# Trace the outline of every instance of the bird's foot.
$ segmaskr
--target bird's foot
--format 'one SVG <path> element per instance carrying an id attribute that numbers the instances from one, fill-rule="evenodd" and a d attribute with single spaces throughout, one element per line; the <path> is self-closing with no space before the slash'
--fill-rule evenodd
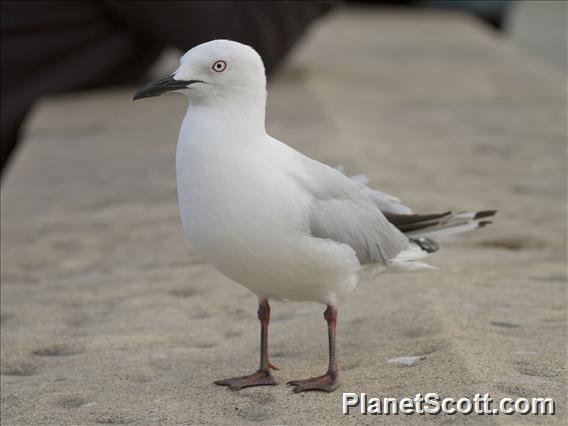
<path id="1" fill-rule="evenodd" d="M 294 387 L 293 391 L 297 393 L 301 392 L 310 391 L 316 391 L 331 392 L 338 388 L 339 384 L 336 373 L 328 371 L 325 375 L 304 380 L 296 380 L 288 382 L 288 385 Z"/>
<path id="2" fill-rule="evenodd" d="M 231 378 L 223 380 L 215 381 L 214 384 L 222 386 L 226 386 L 230 389 L 234 391 L 249 387 L 258 386 L 271 386 L 276 385 L 276 382 L 268 369 L 266 370 L 260 370 L 250 375 L 238 377 Z"/>

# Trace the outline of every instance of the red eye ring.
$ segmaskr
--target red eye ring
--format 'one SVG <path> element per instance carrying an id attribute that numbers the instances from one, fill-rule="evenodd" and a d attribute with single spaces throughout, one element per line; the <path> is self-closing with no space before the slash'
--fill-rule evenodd
<path id="1" fill-rule="evenodd" d="M 212 66 L 212 70 L 213 70 L 216 72 L 220 73 L 226 70 L 227 64 L 226 62 L 222 60 L 217 60 Z"/>

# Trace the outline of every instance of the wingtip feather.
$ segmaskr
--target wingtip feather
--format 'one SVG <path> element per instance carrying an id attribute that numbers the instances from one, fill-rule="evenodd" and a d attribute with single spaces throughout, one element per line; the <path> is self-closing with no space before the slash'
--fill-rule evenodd
<path id="1" fill-rule="evenodd" d="M 499 211 L 495 210 L 485 210 L 483 211 L 479 211 L 475 213 L 474 219 L 480 219 L 482 218 L 494 216 Z"/>

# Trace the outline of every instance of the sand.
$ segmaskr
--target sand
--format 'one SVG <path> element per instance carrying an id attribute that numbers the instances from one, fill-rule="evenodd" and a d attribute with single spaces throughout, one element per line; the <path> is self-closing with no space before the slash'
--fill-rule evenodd
<path id="1" fill-rule="evenodd" d="M 497 209 L 501 212 L 493 226 L 447 244 L 430 260 L 439 270 L 422 274 L 386 275 L 363 281 L 350 300 L 339 308 L 338 350 L 342 387 L 333 394 L 293 394 L 285 382 L 323 373 L 327 354 L 322 305 L 273 302 L 269 344 L 279 386 L 234 392 L 212 385 L 213 380 L 251 372 L 257 367 L 258 335 L 255 297 L 214 270 L 196 255 L 183 235 L 178 217 L 174 170 L 175 143 L 185 100 L 174 95 L 131 104 L 132 87 L 50 98 L 37 106 L 28 128 L 25 144 L 2 186 L 1 424 L 90 424 L 94 423 L 181 424 L 299 424 L 402 423 L 503 424 L 566 423 L 567 296 L 566 289 L 566 102 L 564 80 L 555 70 L 520 52 L 473 21 L 455 15 L 357 10 L 337 12 L 314 28 L 270 85 L 268 128 L 272 134 L 309 155 L 330 164 L 343 164 L 349 173 L 367 173 L 376 187 L 398 195 L 416 210 Z M 399 398 L 429 392 L 456 398 L 489 392 L 492 397 L 553 397 L 559 403 L 557 416 L 341 416 L 341 391 Z"/>

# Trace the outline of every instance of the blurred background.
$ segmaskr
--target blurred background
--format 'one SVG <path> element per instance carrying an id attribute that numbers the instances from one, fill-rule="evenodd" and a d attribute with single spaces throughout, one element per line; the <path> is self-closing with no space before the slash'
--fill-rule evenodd
<path id="1" fill-rule="evenodd" d="M 334 8 L 343 7 L 373 6 L 379 8 L 399 7 L 459 11 L 474 16 L 514 43 L 566 74 L 566 5 L 565 1 L 453 0 L 389 0 L 361 2 L 261 2 L 99 1 L 3 1 L 1 17 L 2 52 L 1 61 L 1 166 L 3 171 L 18 144 L 26 117 L 36 101 L 45 95 L 119 84 L 133 84 L 174 69 L 180 54 L 200 43 L 217 38 L 229 38 L 252 45 L 263 57 L 269 74 L 273 72 L 311 24 Z"/>

